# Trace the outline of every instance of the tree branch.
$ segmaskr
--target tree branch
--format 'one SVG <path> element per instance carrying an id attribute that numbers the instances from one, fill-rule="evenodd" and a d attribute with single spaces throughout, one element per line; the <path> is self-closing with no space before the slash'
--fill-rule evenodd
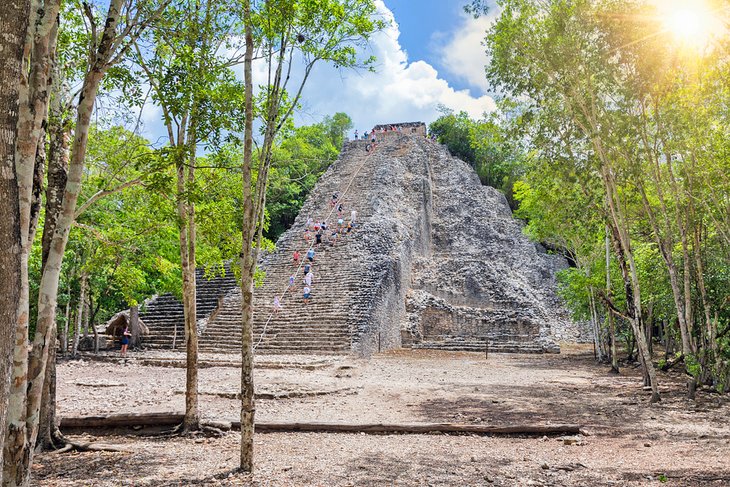
<path id="1" fill-rule="evenodd" d="M 88 208 L 101 198 L 121 191 L 125 189 L 142 183 L 142 178 L 138 178 L 126 182 L 114 188 L 105 190 L 100 190 L 89 198 L 76 210 L 74 218 L 78 219 L 80 215 L 84 213 Z"/>

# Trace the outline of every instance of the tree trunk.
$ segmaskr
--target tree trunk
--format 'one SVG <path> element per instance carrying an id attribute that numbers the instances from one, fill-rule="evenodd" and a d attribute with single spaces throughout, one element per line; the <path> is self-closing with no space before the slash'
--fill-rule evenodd
<path id="1" fill-rule="evenodd" d="M 81 285 L 80 294 L 75 324 L 72 351 L 72 356 L 75 357 L 78 355 L 78 351 L 80 338 L 80 331 L 82 326 L 85 307 L 84 304 L 86 299 L 87 285 L 87 280 L 86 271 L 82 269 L 81 279 L 80 277 Z"/>
<path id="2" fill-rule="evenodd" d="M 70 300 L 71 291 L 69 285 L 68 294 L 68 301 L 66 302 L 62 338 L 61 340 L 62 356 L 66 357 L 68 353 L 68 336 L 69 330 L 70 310 L 70 306 L 71 298 Z"/>
<path id="3" fill-rule="evenodd" d="M 241 384 L 241 412 L 240 416 L 241 428 L 240 469 L 246 472 L 253 472 L 254 444 L 253 445 L 255 408 L 254 397 L 253 364 L 253 311 L 252 307 L 253 289 L 253 276 L 256 263 L 253 258 L 254 253 L 253 242 L 256 227 L 254 203 L 251 184 L 252 184 L 253 102 L 252 62 L 253 58 L 253 28 L 251 16 L 251 0 L 243 0 L 245 38 L 244 76 L 245 88 L 244 158 L 242 170 L 244 217 L 242 235 L 241 277 L 242 301 L 242 361 Z"/>
<path id="4" fill-rule="evenodd" d="M 130 320 L 129 330 L 131 334 L 129 348 L 135 348 L 139 346 L 141 331 L 139 323 L 139 311 L 138 306 L 131 306 L 130 309 Z"/>
<path id="5" fill-rule="evenodd" d="M 186 189 L 187 180 L 185 168 L 189 160 L 183 155 L 183 160 L 178 163 L 177 173 L 178 197 L 177 208 L 180 225 L 179 232 L 183 281 L 183 300 L 185 329 L 186 367 L 185 418 L 183 424 L 185 432 L 199 429 L 198 385 L 198 366 L 197 361 L 198 349 L 196 299 L 194 208 L 192 201 L 187 201 L 192 187 Z M 193 167 L 188 167 L 187 171 L 192 171 Z"/>
<path id="6" fill-rule="evenodd" d="M 649 382 L 652 389 L 651 403 L 660 401 L 655 371 L 644 333 L 642 318 L 640 288 L 636 266 L 633 256 L 625 218 L 619 201 L 618 195 L 610 168 L 603 166 L 602 173 L 607 194 L 606 196 L 612 220 L 612 234 L 617 257 L 624 281 L 629 319 L 635 338 L 641 361 L 644 367 L 645 380 Z"/>
<path id="7" fill-rule="evenodd" d="M 86 298 L 83 303 L 83 310 L 84 308 L 83 316 L 82 327 L 84 339 L 84 343 L 88 345 L 88 332 L 91 322 L 90 316 L 91 310 L 90 299 L 91 299 L 89 286 L 88 281 L 88 275 L 84 274 L 86 278 L 85 284 L 86 288 Z"/>
<path id="8" fill-rule="evenodd" d="M 616 341 L 615 320 L 613 314 L 607 310 L 606 316 L 608 321 L 610 340 L 611 370 L 614 373 L 619 374 L 620 370 L 618 364 L 618 359 Z M 605 238 L 605 249 L 606 271 L 606 295 L 611 297 L 611 282 L 610 259 L 610 244 L 609 229 L 606 225 Z"/>
<path id="9" fill-rule="evenodd" d="M 0 244 L 3 250 L 0 254 L 0 344 L 0 434 L 5 435 L 9 409 L 8 401 L 11 389 L 12 362 L 21 294 L 21 241 L 18 187 L 14 159 L 18 128 L 20 87 L 18 81 L 22 79 L 23 49 L 28 28 L 30 5 L 30 0 L 10 0 L 0 10 L 0 30 L 3 34 L 0 38 L 0 108 L 0 216 Z M 0 465 L 3 465 L 4 455 L 0 450 Z"/>
<path id="10" fill-rule="evenodd" d="M 48 451 L 56 449 L 54 442 L 55 434 L 57 430 L 56 417 L 56 360 L 57 338 L 57 332 L 52 332 L 49 347 L 49 355 L 45 378 L 41 403 L 39 431 L 36 446 L 36 450 Z"/>
<path id="11" fill-rule="evenodd" d="M 591 319 L 594 336 L 594 346 L 598 361 L 602 362 L 605 358 L 602 346 L 600 327 L 594 295 L 594 290 L 591 285 L 589 288 L 589 304 L 591 315 Z"/>
<path id="12" fill-rule="evenodd" d="M 653 354 L 653 344 L 652 346 L 653 332 L 652 330 L 653 326 L 653 311 L 654 305 L 651 300 L 648 305 L 647 313 L 647 317 L 645 321 L 645 336 L 650 354 Z"/>

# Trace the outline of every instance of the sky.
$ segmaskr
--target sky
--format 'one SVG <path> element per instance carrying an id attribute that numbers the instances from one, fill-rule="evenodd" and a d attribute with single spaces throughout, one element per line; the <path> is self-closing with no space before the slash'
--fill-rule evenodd
<path id="1" fill-rule="evenodd" d="M 462 11 L 468 0 L 375 0 L 379 15 L 390 21 L 389 27 L 373 36 L 368 52 L 361 53 L 366 57 L 372 54 L 377 58 L 374 72 L 343 70 L 324 64 L 318 64 L 309 79 L 302 95 L 302 108 L 295 116 L 296 126 L 320 122 L 325 116 L 340 112 L 348 113 L 360 134 L 378 124 L 419 121 L 429 124 L 439 116 L 438 106 L 443 105 L 456 111 L 464 110 L 475 118 L 494 109 L 494 100 L 489 94 L 484 72 L 487 59 L 482 42 L 494 12 L 485 18 L 475 19 Z M 142 112 L 144 125 L 143 134 L 153 141 L 165 134 L 161 129 L 159 108 L 149 105 Z"/>
<path id="2" fill-rule="evenodd" d="M 376 0 L 379 13 L 391 21 L 391 26 L 374 36 L 370 48 L 377 59 L 376 73 L 362 72 L 338 71 L 328 66 L 319 66 L 304 93 L 306 101 L 297 123 L 311 123 L 319 121 L 323 116 L 340 111 L 348 114 L 361 133 L 377 124 L 415 121 L 432 122 L 439 116 L 437 107 L 441 104 L 457 111 L 464 110 L 475 118 L 494 108 L 494 100 L 489 96 L 484 71 L 487 58 L 481 43 L 491 17 L 476 20 L 462 11 L 466 0 Z"/>

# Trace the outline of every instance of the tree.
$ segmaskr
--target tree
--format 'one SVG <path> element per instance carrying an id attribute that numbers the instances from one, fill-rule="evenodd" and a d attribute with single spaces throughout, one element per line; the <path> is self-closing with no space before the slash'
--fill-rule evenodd
<path id="1" fill-rule="evenodd" d="M 351 119 L 345 113 L 338 113 L 331 117 L 327 116 L 322 122 L 307 126 L 295 127 L 292 132 L 281 137 L 280 142 L 274 147 L 269 178 L 266 209 L 269 225 L 265 233 L 266 237 L 274 241 L 291 225 L 299 212 L 307 196 L 325 170 L 337 159 L 343 144 L 345 135 L 352 125 Z"/>
<path id="2" fill-rule="evenodd" d="M 467 163 L 476 169 L 476 155 L 470 137 L 470 130 L 473 123 L 470 119 L 467 113 L 463 111 L 457 114 L 450 110 L 442 107 L 443 116 L 441 116 L 429 126 L 429 133 L 436 135 L 439 142 L 447 146 L 451 154 Z"/>
<path id="3" fill-rule="evenodd" d="M 5 5 L 0 12 L 0 29 L 4 34 L 0 39 L 0 212 L 3 216 L 0 220 L 0 243 L 4 251 L 0 254 L 0 294 L 4 297 L 0 303 L 0 433 L 5 431 L 9 393 L 15 329 L 20 306 L 21 272 L 21 245 L 18 188 L 14 159 L 15 149 L 18 130 L 18 112 L 20 97 L 18 81 L 21 77 L 24 44 L 28 27 L 30 1 L 17 0 Z M 0 451 L 0 466 L 4 454 Z"/>
<path id="4" fill-rule="evenodd" d="M 272 148 L 277 135 L 287 122 L 300 101 L 303 89 L 315 65 L 323 60 L 342 68 L 368 67 L 374 59 L 358 60 L 356 49 L 364 45 L 374 31 L 383 27 L 383 23 L 372 18 L 376 8 L 372 0 L 325 0 L 320 2 L 271 0 L 255 3 L 243 0 L 243 21 L 245 32 L 245 52 L 244 59 L 245 107 L 244 148 L 242 169 L 243 189 L 243 219 L 241 268 L 242 310 L 241 443 L 241 469 L 248 472 L 253 470 L 253 442 L 254 422 L 252 324 L 253 282 L 263 232 L 267 182 L 272 160 Z M 255 187 L 252 180 L 253 162 L 253 126 L 254 102 L 252 68 L 255 47 L 260 50 L 267 67 L 267 83 L 262 87 L 260 108 L 263 137 L 257 156 Z M 289 88 L 292 71 L 296 65 L 302 66 L 301 76 L 289 97 Z"/>
<path id="5" fill-rule="evenodd" d="M 196 307 L 196 247 L 197 235 L 195 203 L 199 197 L 196 178 L 198 144 L 218 145 L 224 131 L 235 132 L 240 130 L 240 85 L 230 67 L 238 63 L 240 56 L 234 52 L 233 56 L 221 55 L 223 45 L 235 52 L 228 37 L 238 20 L 235 2 L 219 2 L 191 0 L 180 2 L 168 10 L 164 21 L 152 32 L 149 46 L 137 47 L 137 60 L 153 90 L 153 99 L 162 108 L 164 121 L 168 134 L 168 144 L 160 161 L 175 166 L 176 182 L 175 191 L 183 285 L 182 297 L 185 321 L 185 339 L 187 355 L 186 406 L 183 427 L 185 431 L 198 430 L 200 420 L 197 389 L 197 361 L 198 347 Z"/>
<path id="6" fill-rule="evenodd" d="M 81 187 L 89 129 L 95 101 L 102 80 L 110 68 L 122 61 L 132 41 L 160 16 L 167 2 L 124 0 L 112 0 L 108 5 L 102 26 L 92 6 L 86 2 L 81 6 L 86 16 L 91 34 L 87 67 L 81 85 L 67 178 L 62 192 L 63 196 L 39 286 L 38 313 L 33 344 L 28 355 L 28 332 L 27 263 L 38 211 L 34 210 L 31 200 L 36 161 L 39 140 L 37 127 L 46 115 L 48 104 L 48 82 L 55 37 L 58 31 L 59 1 L 53 1 L 41 9 L 31 11 L 30 25 L 35 25 L 38 31 L 26 44 L 29 53 L 33 49 L 29 72 L 33 81 L 26 97 L 31 102 L 26 111 L 21 101 L 19 127 L 29 126 L 29 135 L 16 149 L 20 206 L 21 240 L 24 249 L 21 264 L 21 292 L 26 294 L 25 300 L 21 295 L 21 310 L 16 337 L 15 367 L 9 409 L 9 429 L 5 444 L 4 485 L 27 485 L 30 481 L 30 467 L 39 426 L 39 415 L 52 335 L 55 325 L 58 289 L 62 264 L 69 233 L 75 217 L 77 201 Z M 34 19 L 35 13 L 39 13 L 40 19 Z"/>
<path id="7" fill-rule="evenodd" d="M 499 110 L 483 116 L 480 120 L 472 120 L 465 111 L 455 114 L 451 110 L 441 107 L 442 115 L 430 125 L 429 132 L 437 136 L 439 142 L 446 145 L 452 154 L 470 164 L 476 171 L 482 183 L 500 190 L 505 194 L 512 209 L 516 208 L 516 203 L 512 196 L 512 186 L 522 172 L 526 157 L 520 138 L 514 134 L 515 125 L 519 122 L 510 111 L 509 103 L 502 102 Z"/>
<path id="8" fill-rule="evenodd" d="M 627 309 L 621 312 L 613 303 L 608 303 L 610 310 L 631 323 L 644 367 L 646 381 L 652 388 L 652 402 L 660 399 L 654 368 L 645 335 L 639 274 L 633 252 L 628 215 L 628 202 L 619 188 L 626 174 L 617 153 L 620 147 L 611 143 L 611 130 L 620 120 L 620 114 L 611 104 L 610 91 L 619 66 L 611 62 L 611 55 L 604 37 L 598 34 L 597 20 L 588 1 L 570 3 L 558 0 L 546 4 L 529 0 L 503 1 L 503 13 L 488 34 L 487 43 L 492 60 L 487 69 L 488 77 L 497 88 L 504 90 L 514 97 L 524 97 L 532 109 L 539 112 L 545 139 L 555 142 L 566 141 L 562 148 L 587 155 L 580 168 L 600 179 L 605 193 L 605 215 L 617 260 L 623 277 Z"/>
<path id="9" fill-rule="evenodd" d="M 654 4 L 624 0 L 566 2 L 502 1 L 503 12 L 486 39 L 492 62 L 486 72 L 496 88 L 520 102 L 528 128 L 523 133 L 533 151 L 553 164 L 558 176 L 537 172 L 528 175 L 528 182 L 539 185 L 546 180 L 560 180 L 569 188 L 578 180 L 583 194 L 601 194 L 602 204 L 586 207 L 572 218 L 582 223 L 605 221 L 614 259 L 607 258 L 606 269 L 616 263 L 624 286 L 620 296 L 613 285 L 598 293 L 608 313 L 631 324 L 648 382 L 654 382 L 650 348 L 654 321 L 661 320 L 663 330 L 676 331 L 681 342 L 680 356 L 689 375 L 688 393 L 692 397 L 698 380 L 715 385 L 727 383 L 724 360 L 729 355 L 717 340 L 722 324 L 728 320 L 726 274 L 707 270 L 727 261 L 724 217 L 718 217 L 727 210 L 728 179 L 721 175 L 727 168 L 727 139 L 719 134 L 727 130 L 728 118 L 722 107 L 727 90 L 722 86 L 727 73 L 727 55 L 724 49 L 712 47 L 700 52 L 671 42 Z M 532 206 L 553 205 L 554 208 L 569 208 L 581 200 L 561 186 L 561 199 L 555 202 L 548 192 Z M 594 261 L 599 254 L 597 238 L 588 239 L 594 250 L 586 255 Z M 568 237 L 575 226 L 552 227 L 560 235 Z M 551 207 L 546 206 L 532 215 L 540 215 Z"/>

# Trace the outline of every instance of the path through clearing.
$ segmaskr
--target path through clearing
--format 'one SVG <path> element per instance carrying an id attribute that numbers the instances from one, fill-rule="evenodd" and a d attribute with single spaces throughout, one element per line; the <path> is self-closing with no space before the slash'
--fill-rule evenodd
<path id="1" fill-rule="evenodd" d="M 662 375 L 663 402 L 650 407 L 637 370 L 626 369 L 621 376 L 611 376 L 580 349 L 559 355 L 526 355 L 492 354 L 486 362 L 482 354 L 400 351 L 378 355 L 367 361 L 341 357 L 257 357 L 257 421 L 440 422 L 502 425 L 520 423 L 580 423 L 591 434 L 575 438 L 510 438 L 432 435 L 258 434 L 256 439 L 257 473 L 252 481 L 257 485 L 494 485 L 659 485 L 660 474 L 668 478 L 666 485 L 730 485 L 730 397 L 702 393 L 695 404 L 684 400 L 680 376 Z M 103 438 L 104 443 L 128 443 L 137 453 L 88 453 L 69 455 L 40 455 L 34 472 L 41 485 L 247 485 L 252 479 L 241 475 L 227 476 L 238 460 L 238 433 L 231 433 L 220 439 L 167 439 L 121 435 Z M 132 359 L 125 364 L 95 362 L 59 364 L 59 411 L 61 415 L 156 411 L 183 411 L 184 369 L 136 364 Z M 234 398 L 239 382 L 238 370 L 230 365 L 201 369 L 201 408 L 206 419 L 237 419 L 239 404 Z M 236 360 L 217 356 L 211 360 Z"/>

